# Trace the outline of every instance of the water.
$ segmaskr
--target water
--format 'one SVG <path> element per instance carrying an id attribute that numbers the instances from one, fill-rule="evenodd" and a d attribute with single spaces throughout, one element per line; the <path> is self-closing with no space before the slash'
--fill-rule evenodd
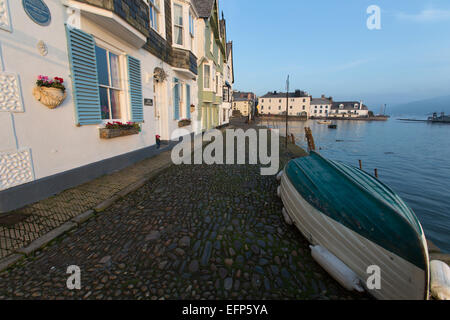
<path id="1" fill-rule="evenodd" d="M 450 253 L 450 124 L 431 124 L 424 122 L 403 122 L 396 119 L 391 119 L 385 122 L 347 121 L 336 121 L 337 129 L 329 129 L 327 125 L 322 125 L 313 120 L 289 122 L 289 132 L 295 135 L 298 145 L 306 149 L 307 145 L 304 133 L 304 127 L 309 125 L 313 134 L 317 150 L 326 157 L 335 160 L 339 160 L 358 167 L 358 160 L 362 160 L 364 170 L 373 174 L 376 167 L 379 172 L 379 178 L 401 196 L 404 201 L 414 210 L 424 229 L 426 237 L 437 245 L 444 252 Z M 286 125 L 281 121 L 262 121 L 261 124 L 273 128 L 280 128 L 280 134 L 284 135 Z"/>

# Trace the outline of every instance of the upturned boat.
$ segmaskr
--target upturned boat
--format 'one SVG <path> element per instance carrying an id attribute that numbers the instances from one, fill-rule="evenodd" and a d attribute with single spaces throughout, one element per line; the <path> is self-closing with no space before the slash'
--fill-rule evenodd
<path id="1" fill-rule="evenodd" d="M 422 227 L 414 213 L 396 193 L 377 179 L 357 168 L 339 162 L 328 160 L 312 150 L 309 156 L 291 160 L 280 175 L 281 185 L 279 190 L 284 206 L 283 214 L 287 220 L 295 225 L 312 245 L 325 249 L 344 264 L 355 274 L 363 288 L 377 299 L 396 300 L 405 300 L 427 299 L 429 287 L 429 261 L 427 244 Z M 367 284 L 370 276 L 368 272 L 373 265 L 380 268 L 380 289 L 369 288 Z"/>

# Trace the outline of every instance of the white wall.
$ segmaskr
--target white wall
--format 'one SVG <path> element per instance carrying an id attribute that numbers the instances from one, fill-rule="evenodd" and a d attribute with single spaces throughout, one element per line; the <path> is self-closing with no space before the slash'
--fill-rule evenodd
<path id="1" fill-rule="evenodd" d="M 176 121 L 170 121 L 166 124 L 155 119 L 154 107 L 144 106 L 144 121 L 141 134 L 107 140 L 99 139 L 99 125 L 87 125 L 79 127 L 75 126 L 75 110 L 73 102 L 65 29 L 66 9 L 59 0 L 46 0 L 52 16 L 51 24 L 45 28 L 32 22 L 23 9 L 21 1 L 10 0 L 9 3 L 12 26 L 12 32 L 0 29 L 0 49 L 5 71 L 16 73 L 19 77 L 21 93 L 23 100 L 24 112 L 12 112 L 0 111 L 0 133 L 2 138 L 0 144 L 0 154 L 6 155 L 6 151 L 31 150 L 30 157 L 24 157 L 24 165 L 30 164 L 33 173 L 32 177 L 18 178 L 16 184 L 24 183 L 28 180 L 41 178 L 122 154 L 150 146 L 155 144 L 155 136 L 158 130 L 164 130 L 170 135 L 171 131 L 178 127 Z M 162 67 L 169 75 L 165 86 L 168 115 L 166 119 L 173 119 L 172 88 L 171 84 L 174 74 L 170 67 L 143 49 L 135 48 L 124 39 L 120 40 L 113 34 L 100 28 L 96 23 L 86 18 L 81 18 L 81 28 L 85 31 L 93 34 L 99 39 L 142 61 L 143 98 L 154 98 L 153 85 L 153 71 L 155 67 Z M 58 76 L 64 78 L 67 91 L 67 98 L 61 106 L 52 110 L 43 105 L 33 97 L 32 92 L 36 79 L 41 74 L 51 77 Z M 41 39 L 48 48 L 48 54 L 44 57 L 38 51 L 37 44 Z M 197 99 L 197 87 L 191 80 L 192 99 Z M 159 128 L 159 123 L 166 126 L 166 128 Z M 0 183 L 0 190 L 5 188 Z"/>

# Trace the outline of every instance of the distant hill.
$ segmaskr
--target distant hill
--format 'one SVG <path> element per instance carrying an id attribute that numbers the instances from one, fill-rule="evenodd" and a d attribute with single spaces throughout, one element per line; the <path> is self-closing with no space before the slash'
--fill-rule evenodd
<path id="1" fill-rule="evenodd" d="M 444 96 L 418 101 L 412 102 L 404 104 L 393 106 L 387 110 L 387 113 L 394 116 L 419 116 L 424 118 L 430 115 L 434 112 L 445 112 L 446 114 L 450 114 L 450 96 Z"/>

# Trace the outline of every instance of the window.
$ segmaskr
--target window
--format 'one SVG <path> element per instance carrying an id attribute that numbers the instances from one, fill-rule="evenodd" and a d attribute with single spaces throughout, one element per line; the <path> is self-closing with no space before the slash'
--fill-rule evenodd
<path id="1" fill-rule="evenodd" d="M 290 109 L 293 109 L 293 106 L 290 106 Z"/>
<path id="2" fill-rule="evenodd" d="M 279 106 L 279 110 L 281 110 L 281 106 Z"/>
<path id="3" fill-rule="evenodd" d="M 303 105 L 302 109 L 305 110 L 305 106 Z"/>
<path id="4" fill-rule="evenodd" d="M 218 93 L 219 80 L 219 76 L 217 74 L 215 80 L 216 80 L 215 87 L 215 92 Z"/>
<path id="5" fill-rule="evenodd" d="M 194 19 L 192 13 L 193 12 L 189 12 L 189 30 L 191 37 L 194 37 Z"/>
<path id="6" fill-rule="evenodd" d="M 150 26 L 152 28 L 158 32 L 159 32 L 159 17 L 160 11 L 159 4 L 159 0 L 147 0 L 147 2 L 149 6 L 149 10 Z"/>
<path id="7" fill-rule="evenodd" d="M 279 103 L 283 102 L 281 101 L 283 100 L 279 99 Z"/>
<path id="8" fill-rule="evenodd" d="M 264 102 L 264 100 L 263 98 L 261 102 Z"/>
<path id="9" fill-rule="evenodd" d="M 182 6 L 177 4 L 174 4 L 174 37 L 175 43 L 179 45 L 183 45 L 183 23 Z"/>
<path id="10" fill-rule="evenodd" d="M 306 99 L 303 99 L 303 102 L 306 102 Z"/>
<path id="11" fill-rule="evenodd" d="M 97 71 L 99 86 L 101 109 L 101 115 L 103 120 L 122 119 L 121 104 L 120 100 L 122 93 L 120 71 L 120 60 L 119 56 L 100 47 L 96 46 L 95 49 L 97 65 Z"/>
<path id="12" fill-rule="evenodd" d="M 208 65 L 204 65 L 204 87 L 205 89 L 209 89 L 210 87 L 210 66 Z"/>

